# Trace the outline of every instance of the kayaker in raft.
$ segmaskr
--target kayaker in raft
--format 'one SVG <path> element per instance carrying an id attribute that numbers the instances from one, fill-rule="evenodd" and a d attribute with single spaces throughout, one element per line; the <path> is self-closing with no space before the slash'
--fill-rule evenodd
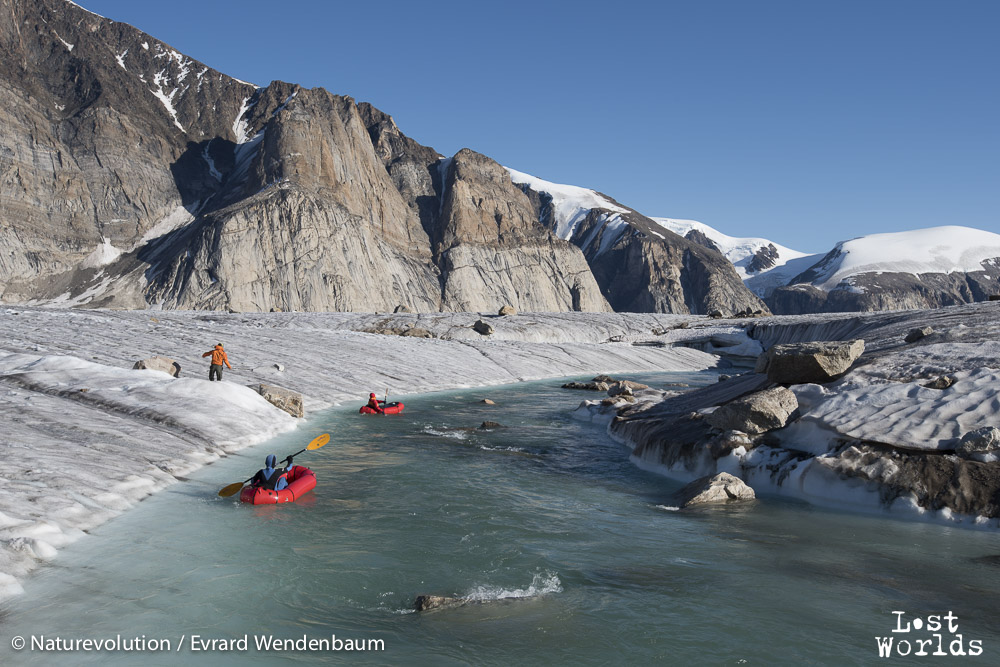
<path id="1" fill-rule="evenodd" d="M 231 371 L 232 368 L 228 361 L 227 356 L 223 348 L 223 344 L 221 342 L 216 345 L 214 349 L 203 354 L 202 357 L 212 356 L 211 361 L 209 376 L 210 381 L 216 380 L 221 381 L 222 377 L 222 372 L 223 362 Z"/>
<path id="2" fill-rule="evenodd" d="M 287 475 L 293 463 L 293 457 L 289 456 L 285 461 L 288 465 L 283 469 L 277 469 L 275 466 L 277 457 L 273 454 L 269 454 L 265 460 L 265 467 L 257 472 L 251 480 L 250 485 L 254 487 L 279 491 L 288 486 Z"/>
<path id="3" fill-rule="evenodd" d="M 370 393 L 370 397 L 367 406 L 372 409 L 379 413 L 385 413 L 379 402 L 377 398 L 375 393 Z"/>

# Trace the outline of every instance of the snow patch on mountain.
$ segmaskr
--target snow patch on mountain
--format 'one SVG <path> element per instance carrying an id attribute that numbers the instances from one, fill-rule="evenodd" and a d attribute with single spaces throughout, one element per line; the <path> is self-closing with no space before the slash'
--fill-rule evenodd
<path id="1" fill-rule="evenodd" d="M 552 183 L 518 171 L 505 167 L 515 184 L 526 186 L 537 192 L 551 196 L 554 215 L 553 226 L 556 234 L 560 239 L 567 240 L 571 239 L 578 225 L 589 213 L 592 209 L 600 209 L 615 213 L 628 213 L 629 210 L 617 205 L 593 190 L 575 186 Z M 626 224 L 618 218 L 622 225 Z"/>
<path id="2" fill-rule="evenodd" d="M 108 265 L 113 262 L 122 254 L 123 251 L 113 246 L 110 240 L 102 237 L 102 243 L 89 255 L 84 260 L 81 264 L 81 268 L 97 268 Z"/>

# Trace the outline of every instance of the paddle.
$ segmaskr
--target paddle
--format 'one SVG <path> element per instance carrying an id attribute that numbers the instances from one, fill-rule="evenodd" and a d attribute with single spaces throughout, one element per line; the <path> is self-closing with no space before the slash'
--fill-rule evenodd
<path id="1" fill-rule="evenodd" d="M 310 442 L 307 447 L 285 458 L 282 463 L 308 450 L 315 450 L 321 448 L 330 441 L 330 434 L 324 434 L 317 437 Z M 228 485 L 219 491 L 218 495 L 222 497 L 229 497 L 239 492 L 247 482 L 251 481 L 254 478 L 252 477 L 244 481 Z"/>

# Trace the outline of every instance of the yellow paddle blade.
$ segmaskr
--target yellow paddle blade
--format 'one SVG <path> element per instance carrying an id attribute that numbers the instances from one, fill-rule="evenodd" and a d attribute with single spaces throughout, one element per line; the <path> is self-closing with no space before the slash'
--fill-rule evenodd
<path id="1" fill-rule="evenodd" d="M 309 443 L 306 449 L 311 450 L 319 449 L 328 443 L 330 439 L 330 434 L 324 434 L 317 437 Z"/>
<path id="2" fill-rule="evenodd" d="M 218 495 L 222 497 L 228 497 L 233 495 L 239 492 L 244 486 L 245 482 L 239 482 L 228 485 L 219 491 Z"/>

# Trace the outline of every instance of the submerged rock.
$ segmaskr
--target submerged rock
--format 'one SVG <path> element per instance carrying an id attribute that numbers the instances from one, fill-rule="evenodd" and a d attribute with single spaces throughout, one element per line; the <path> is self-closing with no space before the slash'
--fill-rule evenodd
<path id="1" fill-rule="evenodd" d="M 600 391 L 605 392 L 609 390 L 610 385 L 603 382 L 590 382 L 586 383 L 576 382 L 568 382 L 560 386 L 563 388 L 581 390 Z"/>
<path id="2" fill-rule="evenodd" d="M 798 407 L 798 402 L 794 393 L 785 387 L 774 387 L 742 397 L 723 405 L 707 416 L 707 421 L 713 426 L 724 431 L 738 431 L 749 434 L 759 434 L 785 426 L 791 415 Z"/>
<path id="3" fill-rule="evenodd" d="M 178 377 L 181 369 L 180 364 L 169 358 L 162 356 L 153 356 L 153 357 L 139 361 L 134 364 L 133 369 L 148 369 L 161 371 L 169 374 L 174 377 Z"/>
<path id="4" fill-rule="evenodd" d="M 497 422 L 488 420 L 483 422 L 479 427 L 478 426 L 479 430 L 490 430 L 498 428 L 504 428 L 503 425 Z"/>
<path id="5" fill-rule="evenodd" d="M 678 505 L 683 508 L 693 505 L 737 501 L 755 500 L 755 494 L 752 488 L 740 479 L 728 473 L 723 472 L 712 476 L 706 476 L 696 480 L 686 486 L 677 493 Z"/>
<path id="6" fill-rule="evenodd" d="M 848 371 L 856 359 L 864 352 L 865 346 L 864 340 L 858 339 L 849 341 L 823 341 L 775 345 L 760 356 L 755 369 L 756 373 L 766 373 L 770 381 L 782 384 L 821 383 L 832 380 Z"/>
<path id="7" fill-rule="evenodd" d="M 443 596 L 425 595 L 421 595 L 416 598 L 414 606 L 416 611 L 425 611 L 437 609 L 446 609 L 458 607 L 466 605 L 469 601 L 467 599 Z"/>

